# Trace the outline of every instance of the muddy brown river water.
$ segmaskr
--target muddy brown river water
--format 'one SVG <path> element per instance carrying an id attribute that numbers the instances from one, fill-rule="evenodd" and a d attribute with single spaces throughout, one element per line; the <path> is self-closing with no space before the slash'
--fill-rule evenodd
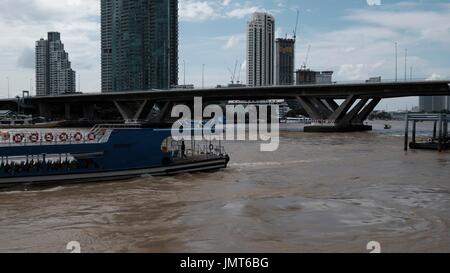
<path id="1" fill-rule="evenodd" d="M 403 122 L 393 122 L 393 130 L 384 131 L 382 123 L 376 123 L 374 132 L 345 134 L 306 134 L 298 131 L 296 125 L 287 125 L 287 131 L 282 132 L 280 148 L 276 153 L 259 153 L 259 143 L 229 142 L 226 147 L 232 159 L 229 168 L 221 172 L 189 174 L 167 177 L 145 177 L 125 182 L 61 186 L 50 188 L 0 192 L 0 252 L 67 252 L 66 246 L 69 241 L 79 241 L 82 252 L 367 252 L 366 246 L 369 241 L 379 241 L 384 252 L 450 252 L 450 152 L 440 153 L 432 151 L 403 151 Z"/>

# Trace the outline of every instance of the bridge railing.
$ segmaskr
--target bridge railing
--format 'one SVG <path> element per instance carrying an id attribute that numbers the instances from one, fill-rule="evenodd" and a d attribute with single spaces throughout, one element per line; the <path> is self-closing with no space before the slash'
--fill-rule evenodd
<path id="1" fill-rule="evenodd" d="M 275 85 L 257 86 L 260 87 L 281 87 L 301 85 L 310 85 L 333 84 L 365 84 L 388 83 L 398 83 L 417 82 L 430 81 L 428 82 L 439 81 L 450 81 L 450 77 L 442 78 L 435 78 L 415 77 L 417 78 L 400 79 L 400 78 L 396 79 L 392 79 L 388 78 L 384 79 L 383 78 L 379 79 L 369 79 L 361 80 L 363 79 L 347 80 L 336 80 L 329 83 L 307 83 L 288 85 Z M 240 85 L 219 85 L 215 86 L 195 87 L 193 88 L 194 90 L 211 89 L 239 88 L 252 88 L 253 86 L 242 84 Z M 174 88 L 171 90 L 190 90 L 187 88 Z"/>
<path id="2" fill-rule="evenodd" d="M 398 79 L 391 79 L 371 80 L 364 80 L 360 79 L 350 80 L 336 80 L 329 83 L 310 83 L 287 85 L 277 85 L 257 86 L 260 87 L 283 87 L 290 86 L 313 85 L 324 85 L 329 84 L 333 85 L 346 84 L 366 84 L 389 83 L 396 83 L 419 82 L 427 81 L 431 82 L 442 81 L 448 81 L 450 84 L 450 77 L 438 78 L 434 78 L 416 77 L 418 78 Z M 229 86 L 227 83 L 226 85 L 206 86 L 202 87 L 186 88 L 171 88 L 170 91 L 181 91 L 190 90 L 217 89 L 244 88 L 250 88 L 255 87 L 243 84 L 239 85 Z M 14 101 L 19 103 L 21 107 L 25 107 L 28 105 L 24 102 L 28 97 L 24 99 L 20 98 L 18 99 L 12 96 L 8 98 L 3 95 L 7 93 L 0 90 L 0 100 L 9 100 Z M 100 92 L 87 92 L 84 94 L 97 94 Z M 166 91 L 164 90 L 156 90 L 159 91 Z"/>

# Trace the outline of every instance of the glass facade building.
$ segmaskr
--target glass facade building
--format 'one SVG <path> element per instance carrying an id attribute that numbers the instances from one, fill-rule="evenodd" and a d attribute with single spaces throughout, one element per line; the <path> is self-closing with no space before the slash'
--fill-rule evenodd
<path id="1" fill-rule="evenodd" d="M 114 92 L 156 89 L 167 89 L 178 84 L 178 0 L 101 0 L 101 9 L 102 71 L 102 92 Z"/>
<path id="2" fill-rule="evenodd" d="M 420 111 L 429 112 L 439 112 L 445 110 L 450 110 L 450 97 L 444 96 L 423 96 L 419 97 L 419 109 Z"/>

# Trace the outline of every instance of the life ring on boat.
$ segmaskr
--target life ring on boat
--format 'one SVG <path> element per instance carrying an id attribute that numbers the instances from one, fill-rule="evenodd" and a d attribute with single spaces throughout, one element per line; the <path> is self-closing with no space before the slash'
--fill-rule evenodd
<path id="1" fill-rule="evenodd" d="M 78 142 L 82 140 L 83 139 L 83 135 L 79 132 L 75 133 L 73 137 L 75 140 L 76 141 Z"/>
<path id="2" fill-rule="evenodd" d="M 15 143 L 20 143 L 22 142 L 24 138 L 23 134 L 18 133 L 14 135 L 13 140 Z"/>
<path id="3" fill-rule="evenodd" d="M 44 139 L 45 137 L 45 141 L 48 142 L 52 142 L 54 139 L 54 137 L 52 133 L 46 133 Z"/>
<path id="4" fill-rule="evenodd" d="M 5 141 L 11 140 L 10 139 L 11 135 L 7 132 L 2 132 L 1 137 L 2 135 L 2 140 Z"/>
<path id="5" fill-rule="evenodd" d="M 89 133 L 88 136 L 88 140 L 90 141 L 94 141 L 96 139 L 96 135 L 93 133 Z"/>
<path id="6" fill-rule="evenodd" d="M 69 137 L 67 133 L 64 132 L 59 135 L 59 139 L 61 142 L 65 142 L 67 141 Z"/>
<path id="7" fill-rule="evenodd" d="M 39 141 L 39 134 L 37 133 L 34 133 L 30 134 L 29 138 L 30 142 L 35 143 Z"/>

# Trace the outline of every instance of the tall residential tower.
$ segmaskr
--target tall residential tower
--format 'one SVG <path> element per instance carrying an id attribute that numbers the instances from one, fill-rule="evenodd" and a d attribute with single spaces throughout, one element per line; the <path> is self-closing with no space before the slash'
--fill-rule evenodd
<path id="1" fill-rule="evenodd" d="M 250 86 L 269 86 L 274 84 L 274 48 L 275 26 L 275 18 L 269 14 L 257 12 L 253 14 L 251 21 L 247 24 L 247 84 Z"/>
<path id="2" fill-rule="evenodd" d="M 101 45 L 102 67 L 102 92 L 113 92 L 156 89 L 167 89 L 178 84 L 178 0 L 101 0 Z"/>
<path id="3" fill-rule="evenodd" d="M 76 80 L 75 71 L 71 69 L 71 64 L 68 53 L 64 50 L 64 45 L 61 41 L 60 33 L 56 32 L 48 32 L 48 40 L 41 39 L 36 42 L 36 96 L 57 95 L 70 93 L 74 93 L 76 89 Z"/>

